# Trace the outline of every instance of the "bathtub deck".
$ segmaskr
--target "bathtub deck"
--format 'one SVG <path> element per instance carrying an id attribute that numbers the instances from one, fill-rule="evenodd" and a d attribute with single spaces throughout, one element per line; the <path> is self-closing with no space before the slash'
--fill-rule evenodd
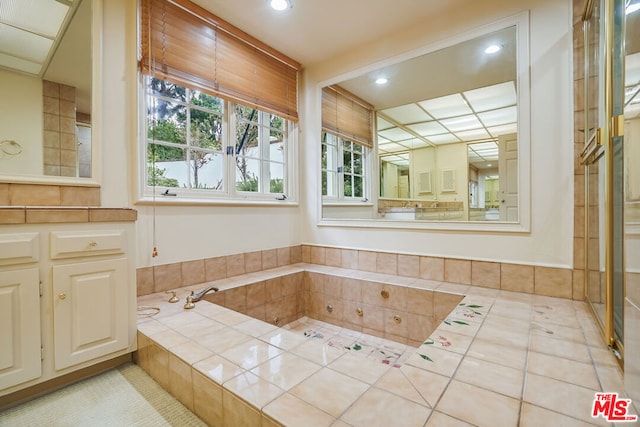
<path id="1" fill-rule="evenodd" d="M 167 303 L 168 295 L 161 293 L 138 297 L 138 305 L 159 307 L 161 312 L 152 316 L 139 316 L 138 364 L 184 404 L 210 425 L 291 426 L 307 425 L 364 426 L 391 425 L 414 426 L 468 426 L 611 425 L 602 418 L 591 418 L 591 410 L 596 391 L 623 393 L 622 375 L 614 356 L 604 345 L 586 304 L 563 299 L 320 266 L 300 264 L 215 282 L 223 289 L 246 281 L 248 277 L 263 279 L 298 271 L 337 272 L 341 275 L 461 294 L 465 298 L 423 343 L 416 348 L 305 318 L 280 328 L 205 301 L 198 302 L 193 310 L 183 310 L 184 298 L 190 290 L 200 290 L 202 285 L 180 289 L 181 302 L 174 304 Z"/>

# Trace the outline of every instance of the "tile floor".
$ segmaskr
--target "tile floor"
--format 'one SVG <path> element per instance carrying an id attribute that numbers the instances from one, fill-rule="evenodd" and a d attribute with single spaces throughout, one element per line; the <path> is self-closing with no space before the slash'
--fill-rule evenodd
<path id="1" fill-rule="evenodd" d="M 621 371 L 614 357 L 604 344 L 586 304 L 563 299 L 444 283 L 435 290 L 463 294 L 464 298 L 418 349 L 305 318 L 279 328 L 204 301 L 198 302 L 195 310 L 185 311 L 180 304 L 167 304 L 165 294 L 153 294 L 138 298 L 139 305 L 160 306 L 160 314 L 139 318 L 139 363 L 162 385 L 209 424 L 227 425 L 298 426 L 302 425 L 333 426 L 561 426 L 612 425 L 602 417 L 592 418 L 591 411 L 596 392 L 617 392 L 624 396 Z M 305 268 L 323 271 L 322 267 L 301 265 L 278 269 L 282 272 Z M 344 274 L 352 276 L 364 273 L 345 269 Z M 375 274 L 366 273 L 367 280 L 375 279 Z M 163 352 L 169 353 L 168 362 L 164 362 Z M 381 276 L 381 280 L 390 280 L 388 275 Z"/>

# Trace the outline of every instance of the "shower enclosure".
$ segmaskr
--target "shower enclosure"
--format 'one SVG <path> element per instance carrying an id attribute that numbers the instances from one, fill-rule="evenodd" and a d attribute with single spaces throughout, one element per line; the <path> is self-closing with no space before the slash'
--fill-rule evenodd
<path id="1" fill-rule="evenodd" d="M 639 132 L 634 130 L 638 125 L 638 117 L 640 77 L 638 62 L 639 48 L 637 39 L 640 14 L 634 7 L 640 0 L 587 0 L 583 11 L 584 57 L 584 128 L 584 147 L 581 153 L 581 162 L 584 168 L 585 196 L 585 258 L 585 296 L 608 344 L 622 363 L 624 355 L 624 312 L 627 281 L 639 267 L 632 261 L 639 256 L 632 248 L 637 240 L 637 214 L 639 197 L 637 187 L 639 162 L 637 149 Z"/>

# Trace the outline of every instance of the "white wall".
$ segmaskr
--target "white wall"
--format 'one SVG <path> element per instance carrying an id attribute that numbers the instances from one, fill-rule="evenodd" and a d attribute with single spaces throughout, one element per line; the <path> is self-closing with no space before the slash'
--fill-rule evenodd
<path id="1" fill-rule="evenodd" d="M 463 218 L 467 218 L 468 214 L 467 210 L 468 206 L 468 176 L 467 145 L 463 143 L 459 144 L 447 144 L 437 147 L 435 151 L 436 159 L 435 180 L 438 200 L 444 202 L 463 202 Z M 443 191 L 442 170 L 453 170 L 455 174 L 455 191 Z"/>
<path id="2" fill-rule="evenodd" d="M 370 45 L 324 62 L 310 66 L 305 70 L 301 93 L 301 114 L 303 122 L 301 182 L 307 191 L 302 193 L 303 243 L 376 250 L 511 262 L 563 267 L 571 267 L 573 263 L 573 174 L 572 41 L 571 2 L 552 0 L 493 0 L 481 2 L 467 2 L 455 17 L 448 19 L 439 17 Z M 531 231 L 527 233 L 505 233 L 368 228 L 332 226 L 328 221 L 320 225 L 318 138 L 320 134 L 319 83 L 343 77 L 356 70 L 423 47 L 509 17 L 530 9 L 531 150 Z"/>
<path id="3" fill-rule="evenodd" d="M 413 198 L 418 199 L 433 200 L 437 199 L 438 192 L 436 184 L 437 184 L 437 179 L 436 150 L 433 146 L 419 149 L 412 150 L 410 154 L 411 188 L 414 189 L 413 194 Z M 431 185 L 432 193 L 428 194 L 420 194 L 420 182 L 419 178 L 420 174 L 426 172 L 431 172 Z"/>
<path id="4" fill-rule="evenodd" d="M 137 267 L 156 265 L 301 244 L 299 211 L 297 207 L 158 206 L 155 210 L 156 243 L 159 255 L 156 259 L 151 257 L 153 246 L 153 210 L 151 206 L 135 204 L 135 190 L 136 181 L 135 162 L 137 116 L 136 97 L 137 85 L 136 62 L 136 2 L 128 0 L 103 0 L 104 19 L 102 79 L 103 83 L 101 103 L 103 109 L 101 133 L 102 155 L 101 159 L 102 205 L 110 207 L 132 207 L 138 210 L 137 233 L 136 237 L 138 250 Z"/>
<path id="5" fill-rule="evenodd" d="M 43 96 L 42 81 L 38 78 L 0 69 L 0 91 L 3 101 L 0 105 L 0 141 L 13 140 L 21 144 L 22 152 L 17 156 L 3 156 L 0 152 L 0 170 L 4 173 L 11 173 L 41 175 L 43 171 Z M 24 118 L 30 118 L 27 122 Z"/>

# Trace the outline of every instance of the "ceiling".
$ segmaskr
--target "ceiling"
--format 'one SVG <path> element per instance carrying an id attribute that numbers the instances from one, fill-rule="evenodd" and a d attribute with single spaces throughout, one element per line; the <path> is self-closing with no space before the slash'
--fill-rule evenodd
<path id="1" fill-rule="evenodd" d="M 466 142 L 477 142 L 469 152 L 469 160 L 480 168 L 493 167 L 498 157 L 496 140 L 498 136 L 517 132 L 517 102 L 514 82 L 508 81 L 503 83 L 427 100 L 420 101 L 379 111 L 377 115 L 378 143 L 378 151 L 380 155 L 396 154 L 418 149 L 446 144 Z M 408 156 L 393 157 L 388 155 L 384 160 L 401 165 L 407 164 Z"/>
<path id="2" fill-rule="evenodd" d="M 306 66 L 320 62 L 417 25 L 427 23 L 436 17 L 459 12 L 468 2 L 461 0 L 395 0 L 391 3 L 387 0 L 292 0 L 293 7 L 284 11 L 278 12 L 271 9 L 267 0 L 191 0 L 195 3 L 286 55 Z"/>
<path id="3" fill-rule="evenodd" d="M 52 81 L 76 87 L 77 111 L 91 113 L 91 0 L 0 0 L 0 67 Z"/>
<path id="4" fill-rule="evenodd" d="M 516 112 L 515 103 L 516 33 L 513 27 L 482 36 L 455 46 L 382 68 L 338 84 L 373 105 L 382 115 L 378 121 L 380 153 L 396 153 L 437 144 L 491 139 L 501 133 L 515 132 Z M 390 8 L 389 1 L 373 0 L 324 0 L 320 2 L 312 0 L 292 0 L 293 7 L 281 12 L 271 11 L 267 0 L 192 0 L 197 4 L 306 66 L 324 61 L 414 26 L 426 25 L 439 17 L 460 13 L 461 8 L 469 8 L 469 4 L 459 0 L 438 1 L 434 0 L 395 0 Z M 477 162 L 497 158 L 497 148 L 488 152 L 486 147 L 478 147 Z M 503 48 L 501 52 L 489 60 L 483 52 L 489 43 L 499 43 Z M 390 78 L 389 84 L 383 89 L 372 83 L 381 73 Z M 493 106 L 482 105 L 482 96 L 493 97 Z M 437 112 L 447 100 L 450 108 L 458 108 L 454 111 Z"/>
<path id="5" fill-rule="evenodd" d="M 517 132 L 516 61 L 516 27 L 508 27 L 405 61 L 368 72 L 363 75 L 338 83 L 342 87 L 373 105 L 377 111 L 378 153 L 388 161 L 401 166 L 408 165 L 409 160 L 408 151 L 446 144 L 476 142 L 469 150 L 469 161 L 481 169 L 494 167 L 498 156 L 496 140 L 499 135 Z M 490 44 L 502 47 L 498 52 L 489 54 L 484 51 Z M 389 81 L 382 86 L 374 82 L 379 77 L 386 77 Z"/>
<path id="6" fill-rule="evenodd" d="M 66 26 L 73 12 L 73 1 L 39 0 L 1 0 L 0 5 L 0 65 L 6 68 L 10 68 L 31 74 L 38 75 L 45 69 Z"/>

